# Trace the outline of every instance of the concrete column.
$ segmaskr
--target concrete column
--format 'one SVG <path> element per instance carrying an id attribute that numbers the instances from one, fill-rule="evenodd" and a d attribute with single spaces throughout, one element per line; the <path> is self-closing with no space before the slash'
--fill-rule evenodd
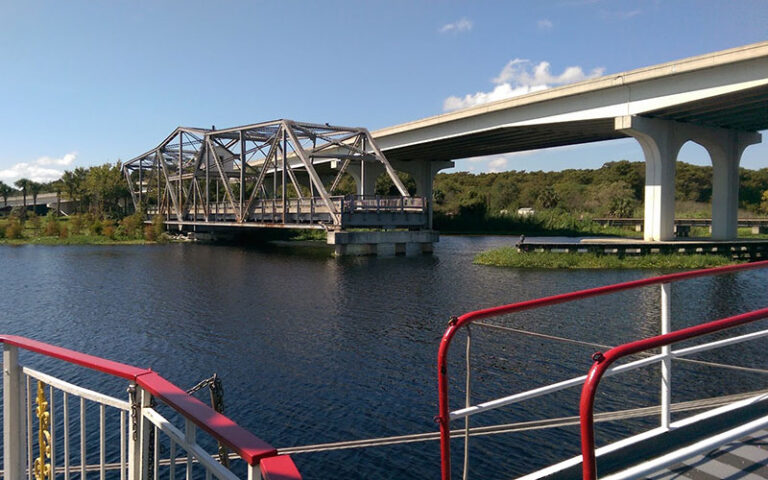
<path id="1" fill-rule="evenodd" d="M 738 214 L 739 170 L 740 159 L 746 147 L 761 141 L 761 135 L 753 132 L 744 132 L 719 130 L 712 133 L 707 140 L 701 143 L 709 153 L 713 166 L 712 220 L 711 237 L 715 240 L 731 240 L 737 238 Z"/>
<path id="2" fill-rule="evenodd" d="M 681 140 L 676 127 L 680 124 L 662 120 L 630 116 L 615 118 L 615 128 L 633 137 L 640 143 L 644 153 L 646 164 L 644 235 L 645 241 L 665 241 L 674 239 L 675 177 L 675 163 L 678 152 L 685 140 Z"/>
<path id="3" fill-rule="evenodd" d="M 376 162 L 359 162 L 361 163 L 349 165 L 346 171 L 353 177 L 357 187 L 357 195 L 375 195 L 375 185 L 377 177 L 386 171 L 383 164 Z"/>
<path id="4" fill-rule="evenodd" d="M 716 240 L 728 240 L 737 238 L 737 225 L 739 174 L 738 170 L 741 156 L 746 146 L 761 142 L 761 135 L 755 132 L 738 131 L 643 117 L 626 116 L 615 118 L 616 129 L 624 132 L 637 139 L 643 149 L 646 160 L 645 216 L 645 240 L 670 240 L 674 238 L 674 187 L 675 161 L 681 146 L 689 140 L 701 145 L 708 151 L 713 165 L 712 230 L 712 238 Z"/>
<path id="5" fill-rule="evenodd" d="M 423 160 L 421 161 L 409 161 L 391 162 L 393 167 L 397 170 L 405 172 L 411 175 L 415 182 L 417 188 L 416 195 L 421 196 L 426 198 L 428 207 L 428 223 L 430 230 L 432 227 L 433 205 L 433 184 L 436 174 L 441 170 L 454 167 L 454 161 L 435 161 Z"/>

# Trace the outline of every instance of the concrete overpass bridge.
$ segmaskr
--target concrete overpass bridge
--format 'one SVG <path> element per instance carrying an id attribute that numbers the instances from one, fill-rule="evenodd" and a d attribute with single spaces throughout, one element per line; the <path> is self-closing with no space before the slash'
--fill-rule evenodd
<path id="1" fill-rule="evenodd" d="M 640 143 L 646 159 L 644 238 L 653 242 L 673 239 L 675 159 L 682 145 L 691 140 L 707 149 L 713 164 L 713 193 L 712 238 L 725 240 L 737 237 L 738 167 L 743 149 L 762 140 L 758 131 L 768 129 L 768 41 L 546 90 L 385 128 L 371 133 L 364 129 L 312 124 L 281 120 L 221 130 L 179 127 L 158 146 L 124 164 L 124 172 L 136 207 L 164 215 L 168 223 L 184 228 L 221 228 L 268 227 L 323 228 L 330 232 L 329 242 L 340 242 L 348 227 L 399 228 L 415 232 L 424 246 L 436 238 L 431 232 L 432 184 L 437 171 L 451 167 L 457 159 L 632 137 Z M 384 198 L 373 196 L 376 179 L 384 173 L 389 177 L 400 196 Z M 355 196 L 337 197 L 333 193 L 345 172 L 354 178 L 357 190 Z M 411 195 L 396 175 L 396 170 L 411 174 L 417 185 L 416 195 Z M 370 243 L 387 241 L 370 237 Z"/>
<path id="2" fill-rule="evenodd" d="M 768 41 L 750 45 L 621 73 L 473 107 L 375 131 L 373 137 L 394 167 L 415 174 L 423 196 L 431 199 L 431 180 L 437 171 L 452 165 L 450 160 L 632 137 L 640 143 L 646 159 L 646 173 L 644 231 L 646 240 L 669 240 L 673 238 L 675 160 L 680 149 L 688 140 L 700 144 L 709 152 L 713 165 L 713 202 L 712 239 L 731 239 L 736 237 L 738 196 L 738 166 L 745 147 L 762 141 L 758 131 L 768 129 Z"/>

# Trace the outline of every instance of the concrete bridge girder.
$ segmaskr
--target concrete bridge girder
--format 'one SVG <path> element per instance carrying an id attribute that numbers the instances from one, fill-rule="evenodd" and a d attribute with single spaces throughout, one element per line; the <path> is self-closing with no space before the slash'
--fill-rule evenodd
<path id="1" fill-rule="evenodd" d="M 737 238 L 737 221 L 739 180 L 738 169 L 742 153 L 749 145 L 760 143 L 762 137 L 759 133 L 707 127 L 667 120 L 634 116 L 624 116 L 615 118 L 615 129 L 636 139 L 641 146 L 646 162 L 645 213 L 644 238 L 648 241 L 665 241 L 674 239 L 675 179 L 675 164 L 679 151 L 686 142 L 693 141 L 706 149 L 713 164 L 712 227 L 712 238 L 718 240 L 729 240 Z"/>

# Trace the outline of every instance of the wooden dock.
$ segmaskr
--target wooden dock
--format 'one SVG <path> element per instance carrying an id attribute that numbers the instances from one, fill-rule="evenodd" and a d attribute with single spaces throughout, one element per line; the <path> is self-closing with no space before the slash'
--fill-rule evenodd
<path id="1" fill-rule="evenodd" d="M 748 259 L 759 259 L 768 258 L 768 239 L 749 239 L 725 241 L 717 241 L 693 238 L 682 240 L 649 242 L 641 240 L 617 238 L 603 238 L 593 239 L 589 238 L 576 242 L 549 242 L 541 241 L 517 243 L 517 248 L 523 252 L 583 253 L 591 253 L 601 255 L 616 255 L 620 256 L 633 255 L 664 254 L 705 254 L 726 255 L 733 258 Z"/>

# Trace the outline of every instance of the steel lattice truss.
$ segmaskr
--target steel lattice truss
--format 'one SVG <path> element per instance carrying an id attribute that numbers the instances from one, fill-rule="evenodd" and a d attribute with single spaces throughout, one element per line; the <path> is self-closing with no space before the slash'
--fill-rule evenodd
<path id="1" fill-rule="evenodd" d="M 336 228 L 342 227 L 344 212 L 349 210 L 349 204 L 332 195 L 344 174 L 355 168 L 360 172 L 373 163 L 381 165 L 402 196 L 397 198 L 400 213 L 424 213 L 426 205 L 424 199 L 412 198 L 367 129 L 301 123 L 288 120 L 268 122 L 221 130 L 179 127 L 154 149 L 125 163 L 124 172 L 136 210 L 164 216 L 179 223 L 190 222 L 269 223 L 273 225 L 304 224 Z M 387 201 L 376 198 L 377 212 L 395 206 L 391 197 Z M 364 198 L 359 198 L 353 208 L 372 204 Z M 403 223 L 412 227 L 413 219 Z"/>

